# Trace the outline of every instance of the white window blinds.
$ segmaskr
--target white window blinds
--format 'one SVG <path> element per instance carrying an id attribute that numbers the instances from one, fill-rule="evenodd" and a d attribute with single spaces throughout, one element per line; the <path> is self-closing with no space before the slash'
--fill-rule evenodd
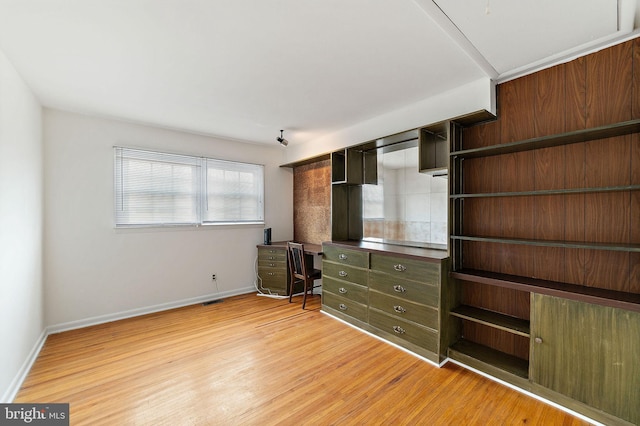
<path id="1" fill-rule="evenodd" d="M 115 214 L 116 226 L 145 226 L 256 223 L 263 223 L 264 219 L 263 187 L 264 175 L 264 167 L 260 165 L 232 162 L 199 157 L 171 154 L 115 147 Z"/>

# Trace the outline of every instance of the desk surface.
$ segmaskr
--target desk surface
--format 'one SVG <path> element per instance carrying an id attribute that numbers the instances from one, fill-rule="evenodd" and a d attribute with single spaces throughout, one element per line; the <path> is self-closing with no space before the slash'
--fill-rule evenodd
<path id="1" fill-rule="evenodd" d="M 317 244 L 302 242 L 303 246 L 304 244 L 305 253 L 315 255 L 322 255 L 322 245 Z M 274 242 L 270 245 L 259 244 L 257 247 L 262 248 L 266 248 L 275 246 L 276 247 L 281 247 L 286 248 L 287 244 L 287 241 L 277 241 L 279 242 Z"/>

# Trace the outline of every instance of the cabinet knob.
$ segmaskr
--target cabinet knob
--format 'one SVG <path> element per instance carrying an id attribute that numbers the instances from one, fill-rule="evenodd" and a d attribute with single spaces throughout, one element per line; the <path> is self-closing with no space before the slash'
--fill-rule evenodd
<path id="1" fill-rule="evenodd" d="M 397 334 L 404 334 L 405 332 L 405 331 L 402 327 L 398 326 L 393 326 L 393 331 Z"/>
<path id="2" fill-rule="evenodd" d="M 399 305 L 396 305 L 392 307 L 396 313 L 405 313 L 406 311 L 406 309 Z"/>
<path id="3" fill-rule="evenodd" d="M 402 272 L 406 271 L 407 268 L 403 265 L 401 264 L 397 264 L 393 266 L 393 267 L 395 271 Z"/>
<path id="4" fill-rule="evenodd" d="M 340 310 L 344 311 L 347 310 L 347 306 L 346 305 L 341 303 L 342 304 L 338 304 L 340 305 L 338 306 Z"/>
<path id="5" fill-rule="evenodd" d="M 341 287 L 338 291 L 343 294 L 347 293 L 347 289 Z"/>
<path id="6" fill-rule="evenodd" d="M 404 287 L 400 285 L 394 285 L 393 287 L 394 291 L 400 293 L 404 293 L 406 291 Z"/>
<path id="7" fill-rule="evenodd" d="M 341 277 L 345 277 L 349 274 L 345 271 L 342 270 L 338 272 L 338 275 Z"/>
<path id="8" fill-rule="evenodd" d="M 342 254 L 339 254 L 338 258 L 341 260 L 346 260 L 348 256 L 346 254 L 340 253 Z"/>
<path id="9" fill-rule="evenodd" d="M 539 337 L 535 337 L 534 342 L 538 344 L 541 344 L 543 341 L 543 339 Z"/>

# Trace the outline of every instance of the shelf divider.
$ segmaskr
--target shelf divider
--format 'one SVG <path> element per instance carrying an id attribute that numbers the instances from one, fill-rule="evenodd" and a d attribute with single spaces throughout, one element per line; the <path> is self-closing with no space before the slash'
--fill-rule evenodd
<path id="1" fill-rule="evenodd" d="M 569 299 L 606 306 L 640 312 L 640 294 L 630 293 L 585 286 L 511 275 L 477 270 L 465 269 L 451 272 L 450 277 L 466 281 L 508 288 Z"/>
<path id="2" fill-rule="evenodd" d="M 572 248 L 611 251 L 634 252 L 640 252 L 640 244 L 595 243 L 568 241 L 539 240 L 529 239 L 515 239 L 495 237 L 474 236 L 460 235 L 452 235 L 449 237 L 454 240 L 485 242 L 508 244 L 529 245 L 543 247 L 549 247 Z"/>
<path id="3" fill-rule="evenodd" d="M 640 132 L 640 119 L 637 119 L 604 126 L 580 130 L 554 135 L 539 137 L 526 140 L 478 148 L 456 151 L 450 153 L 451 157 L 468 158 L 482 157 L 512 153 L 542 148 L 546 148 L 582 142 L 620 136 Z"/>
<path id="4" fill-rule="evenodd" d="M 530 337 L 530 326 L 529 321 L 499 313 L 471 306 L 461 305 L 451 311 L 450 314 L 465 320 L 471 321 L 528 338 Z"/>
<path id="5" fill-rule="evenodd" d="M 449 348 L 448 353 L 449 358 L 479 370 L 510 382 L 513 381 L 513 377 L 528 380 L 528 361 L 502 352 L 492 348 L 463 339 L 461 339 Z"/>

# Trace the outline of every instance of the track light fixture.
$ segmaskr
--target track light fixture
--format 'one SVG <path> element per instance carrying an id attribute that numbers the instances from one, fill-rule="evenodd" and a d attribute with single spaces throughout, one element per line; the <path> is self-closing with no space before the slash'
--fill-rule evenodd
<path id="1" fill-rule="evenodd" d="M 280 130 L 281 134 L 280 137 L 277 137 L 277 141 L 284 147 L 286 147 L 288 145 L 288 141 L 287 140 L 283 138 L 283 130 Z"/>

